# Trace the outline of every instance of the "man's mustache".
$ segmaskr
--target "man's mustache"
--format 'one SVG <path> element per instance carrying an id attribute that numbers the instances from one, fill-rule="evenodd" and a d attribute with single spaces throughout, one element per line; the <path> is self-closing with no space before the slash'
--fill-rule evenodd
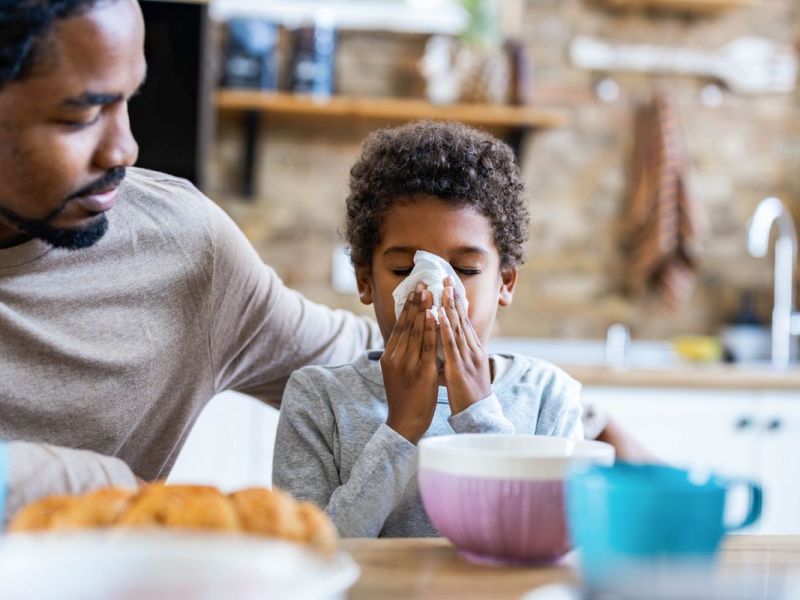
<path id="1" fill-rule="evenodd" d="M 115 167 L 107 172 L 103 177 L 79 190 L 67 198 L 65 202 L 78 198 L 92 195 L 101 192 L 106 191 L 111 188 L 116 188 L 122 181 L 125 177 L 126 173 L 125 167 Z"/>
<path id="2" fill-rule="evenodd" d="M 44 218 L 39 220 L 41 223 L 48 223 L 56 218 L 65 208 L 67 204 L 73 200 L 95 194 L 118 186 L 126 176 L 126 167 L 114 167 L 99 179 L 80 189 L 66 198 L 60 205 Z"/>

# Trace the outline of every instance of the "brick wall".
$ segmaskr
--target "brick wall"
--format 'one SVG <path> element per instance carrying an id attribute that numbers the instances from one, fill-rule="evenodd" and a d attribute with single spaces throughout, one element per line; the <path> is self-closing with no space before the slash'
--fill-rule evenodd
<path id="1" fill-rule="evenodd" d="M 531 244 L 513 306 L 500 311 L 499 330 L 504 334 L 556 337 L 601 337 L 612 322 L 627 321 L 636 337 L 667 337 L 681 333 L 715 332 L 725 317 L 734 311 L 742 290 L 757 290 L 759 309 L 767 319 L 771 302 L 771 261 L 748 257 L 745 246 L 746 222 L 759 199 L 776 194 L 791 206 L 800 224 L 800 95 L 746 98 L 725 94 L 722 105 L 713 109 L 700 102 L 700 91 L 707 82 L 690 78 L 612 74 L 622 91 L 619 101 L 609 104 L 598 101 L 593 90 L 600 76 L 571 67 L 566 56 L 567 45 L 575 34 L 589 34 L 619 42 L 672 44 L 711 49 L 742 35 L 759 35 L 781 42 L 793 42 L 800 10 L 795 2 L 775 0 L 765 8 L 736 10 L 711 18 L 697 19 L 604 12 L 580 0 L 527 0 L 520 30 L 533 63 L 531 76 L 536 103 L 566 109 L 571 119 L 569 126 L 529 137 L 522 166 L 533 213 Z M 241 166 L 241 131 L 236 116 L 227 116 L 219 122 L 210 193 L 235 218 L 264 258 L 288 283 L 316 301 L 369 313 L 354 297 L 337 294 L 330 289 L 330 258 L 342 220 L 349 167 L 357 156 L 360 141 L 378 123 L 277 118 L 264 119 L 259 140 L 258 182 L 255 198 L 242 200 L 236 193 Z M 676 100 L 694 169 L 691 178 L 692 192 L 711 218 L 712 231 L 704 246 L 698 283 L 690 301 L 678 311 L 670 311 L 654 298 L 626 294 L 622 220 L 633 107 L 657 87 L 668 89 Z M 341 34 L 338 60 L 340 92 L 350 94 L 415 96 L 424 89 L 415 69 L 425 37 L 346 32 Z"/>

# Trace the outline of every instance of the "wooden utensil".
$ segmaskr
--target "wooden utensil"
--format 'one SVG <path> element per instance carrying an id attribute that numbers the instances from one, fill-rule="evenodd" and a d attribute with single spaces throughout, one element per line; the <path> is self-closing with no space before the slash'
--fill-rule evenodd
<path id="1" fill-rule="evenodd" d="M 796 52 L 790 47 L 781 47 L 766 39 L 755 37 L 741 37 L 715 50 L 704 51 L 684 48 L 649 45 L 618 45 L 585 36 L 577 36 L 570 44 L 569 53 L 572 64 L 582 68 L 607 71 L 620 70 L 701 76 L 717 79 L 733 92 L 746 95 L 769 93 L 787 93 L 793 91 L 797 82 L 798 64 Z"/>

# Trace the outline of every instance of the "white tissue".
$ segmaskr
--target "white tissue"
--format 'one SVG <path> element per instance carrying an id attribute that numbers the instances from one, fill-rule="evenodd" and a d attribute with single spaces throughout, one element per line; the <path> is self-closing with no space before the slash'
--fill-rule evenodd
<path id="1" fill-rule="evenodd" d="M 415 253 L 414 260 L 414 266 L 411 272 L 397 287 L 393 292 L 396 318 L 399 316 L 410 294 L 419 282 L 426 284 L 428 292 L 432 293 L 434 318 L 438 322 L 438 309 L 442 304 L 444 288 L 444 279 L 450 277 L 458 296 L 461 299 L 465 312 L 468 308 L 468 303 L 462 282 L 448 262 L 435 254 L 420 250 Z"/>

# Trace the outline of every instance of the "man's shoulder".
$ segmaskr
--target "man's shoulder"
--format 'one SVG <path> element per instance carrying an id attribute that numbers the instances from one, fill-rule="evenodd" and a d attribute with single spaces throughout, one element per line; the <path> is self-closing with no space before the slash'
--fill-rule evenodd
<path id="1" fill-rule="evenodd" d="M 201 217 L 207 212 L 210 201 L 188 180 L 158 172 L 134 167 L 127 170 L 126 176 L 120 187 L 121 202 L 123 207 L 141 209 L 167 215 Z"/>
<path id="2" fill-rule="evenodd" d="M 186 179 L 162 172 L 139 167 L 130 167 L 126 169 L 126 179 L 123 181 L 131 181 L 146 185 L 148 182 L 157 184 L 174 185 L 181 187 L 196 189 L 194 185 Z"/>
<path id="3" fill-rule="evenodd" d="M 116 220 L 124 224 L 125 231 L 135 231 L 139 239 L 148 239 L 148 232 L 159 240 L 172 239 L 178 247 L 210 247 L 218 237 L 224 237 L 234 225 L 221 208 L 209 199 L 188 180 L 162 173 L 139 168 L 129 168 L 120 187 L 120 197 L 117 206 L 109 214 L 112 221 Z"/>

